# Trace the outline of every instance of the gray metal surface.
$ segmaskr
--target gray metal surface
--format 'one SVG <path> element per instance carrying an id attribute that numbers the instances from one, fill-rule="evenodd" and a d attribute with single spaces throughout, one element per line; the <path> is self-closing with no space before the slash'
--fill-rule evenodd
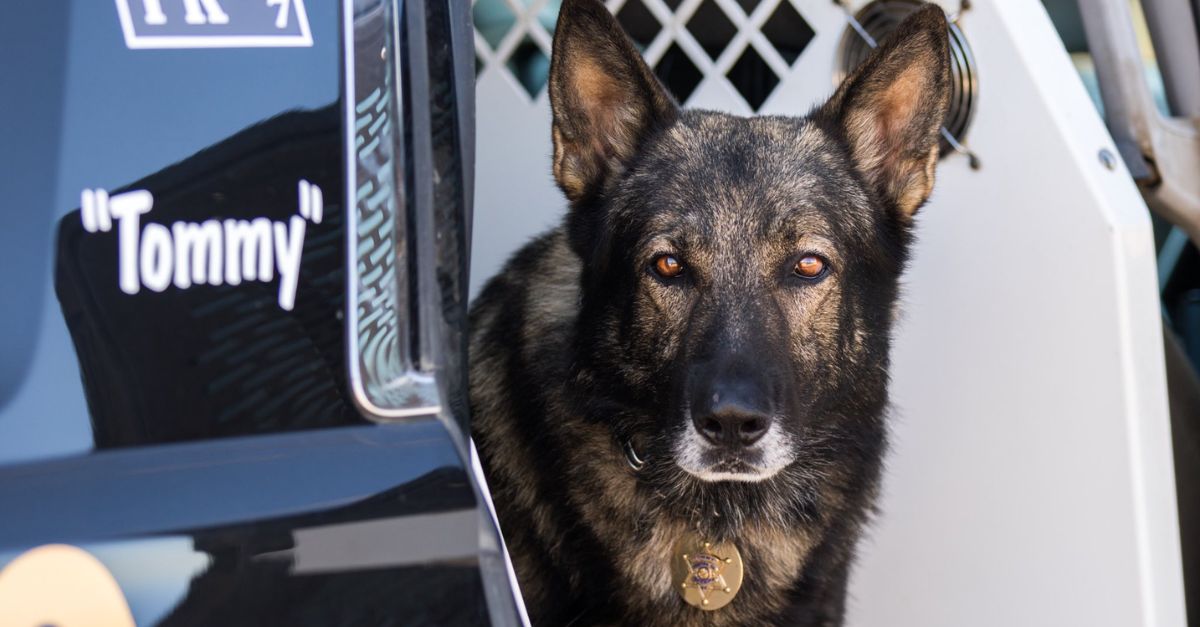
<path id="1" fill-rule="evenodd" d="M 1099 80 L 1108 129 L 1139 185 L 1150 208 L 1187 231 L 1193 242 L 1200 242 L 1200 117 L 1165 117 L 1158 111 L 1143 77 L 1143 63 L 1133 27 L 1133 17 L 1128 3 L 1117 1 L 1105 2 L 1093 1 L 1086 5 L 1082 15 Z M 1185 57 L 1189 54 L 1195 55 L 1195 32 L 1183 49 L 1163 50 L 1170 62 L 1160 55 L 1159 62 L 1164 66 L 1164 80 L 1169 75 L 1174 78 L 1175 93 L 1182 107 L 1191 107 L 1188 84 L 1199 80 L 1194 73 L 1191 77 L 1182 76 L 1189 63 Z M 1186 38 L 1183 28 L 1160 24 L 1159 31 L 1177 41 Z M 1176 6 L 1174 15 L 1163 11 L 1155 15 L 1158 21 L 1176 19 L 1186 7 Z M 1167 5 L 1155 5 L 1161 10 Z"/>
<path id="2" fill-rule="evenodd" d="M 464 467 L 449 435 L 435 420 L 427 419 L 400 425 L 358 427 L 261 437 L 235 438 L 209 442 L 145 447 L 75 456 L 49 461 L 0 467 L 0 510 L 12 514 L 0 517 L 0 542 L 7 547 L 131 535 L 248 522 L 348 504 L 442 467 Z"/>
<path id="3" fill-rule="evenodd" d="M 1200 45 L 1198 39 L 1196 17 L 1188 0 L 1142 0 L 1142 6 L 1163 77 L 1169 108 L 1174 115 L 1190 117 L 1200 117 Z"/>

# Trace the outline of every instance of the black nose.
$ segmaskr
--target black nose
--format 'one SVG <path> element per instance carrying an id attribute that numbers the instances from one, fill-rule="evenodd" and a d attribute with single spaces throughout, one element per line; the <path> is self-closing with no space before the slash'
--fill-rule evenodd
<path id="1" fill-rule="evenodd" d="M 735 381 L 715 382 L 705 398 L 693 404 L 693 422 L 698 432 L 713 444 L 735 447 L 749 446 L 761 439 L 771 427 L 772 419 L 766 396 L 752 381 Z"/>

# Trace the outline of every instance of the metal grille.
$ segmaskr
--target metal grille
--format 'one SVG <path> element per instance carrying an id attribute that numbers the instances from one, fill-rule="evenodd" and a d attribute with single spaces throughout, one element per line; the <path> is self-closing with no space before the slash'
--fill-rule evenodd
<path id="1" fill-rule="evenodd" d="M 397 284 L 404 275 L 397 275 L 395 261 L 400 253 L 395 236 L 395 171 L 389 144 L 386 139 L 391 132 L 389 110 L 392 90 L 385 88 L 373 90 L 370 96 L 356 105 L 358 131 L 355 142 L 359 149 L 359 158 L 377 160 L 380 166 L 372 172 L 360 171 L 357 213 L 357 272 L 361 283 L 357 301 L 359 343 L 363 365 L 373 373 L 376 379 L 386 381 L 402 377 L 407 369 L 401 350 L 400 324 L 397 309 Z"/>
<path id="2" fill-rule="evenodd" d="M 608 0 L 607 5 L 644 54 L 645 59 L 681 103 L 686 103 L 703 80 L 727 81 L 753 110 L 758 110 L 777 87 L 814 37 L 814 31 L 793 0 Z M 473 10 L 479 72 L 500 66 L 532 100 L 544 97 L 553 29 L 561 0 L 476 0 Z"/>
<path id="3" fill-rule="evenodd" d="M 839 81 L 862 63 L 877 44 L 897 27 L 907 16 L 925 4 L 917 0 L 878 0 L 865 6 L 854 15 L 843 36 L 839 51 Z M 941 152 L 943 156 L 962 147 L 957 144 L 963 140 L 971 119 L 978 88 L 978 79 L 972 54 L 963 34 L 953 20 L 948 20 L 951 63 L 951 101 L 943 126 Z"/>
<path id="4" fill-rule="evenodd" d="M 409 223 L 409 184 L 404 177 L 410 171 L 411 155 L 405 152 L 404 134 L 412 132 L 411 108 L 404 101 L 412 82 L 396 83 L 409 74 L 406 32 L 395 27 L 402 15 L 395 0 L 345 0 L 355 6 L 348 76 L 353 76 L 354 108 L 347 111 L 347 123 L 354 126 L 353 144 L 346 147 L 352 154 L 352 179 L 354 205 L 348 227 L 352 268 L 348 277 L 353 308 L 348 322 L 354 335 L 351 345 L 351 382 L 360 406 L 376 418 L 392 418 L 429 413 L 438 409 L 437 383 L 432 373 L 422 369 L 429 365 L 413 363 L 423 345 L 420 333 L 422 321 L 416 314 L 414 287 L 418 278 L 413 256 L 416 249 Z"/>

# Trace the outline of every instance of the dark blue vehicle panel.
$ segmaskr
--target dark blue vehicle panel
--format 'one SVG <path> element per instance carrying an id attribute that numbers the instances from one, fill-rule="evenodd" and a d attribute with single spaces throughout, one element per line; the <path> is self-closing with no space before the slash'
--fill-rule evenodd
<path id="1" fill-rule="evenodd" d="M 109 315 L 135 317 L 120 324 L 91 315 L 86 323 L 106 326 L 122 349 L 140 338 L 149 346 L 140 351 L 176 349 L 151 333 L 157 328 L 165 335 L 186 330 L 201 300 L 216 301 L 231 294 L 244 296 L 268 285 L 204 286 L 127 295 L 117 288 L 116 232 L 84 234 L 78 209 L 83 190 L 149 189 L 156 205 L 142 220 L 168 227 L 181 220 L 250 219 L 294 213 L 296 180 L 324 172 L 334 217 L 340 212 L 341 167 L 339 109 L 341 103 L 339 18 L 336 3 L 308 3 L 312 48 L 263 48 L 134 50 L 126 47 L 114 2 L 49 2 L 17 7 L 7 26 L 25 23 L 46 25 L 41 40 L 22 36 L 29 48 L 6 51 L 5 60 L 22 59 L 29 63 L 10 83 L 49 82 L 47 108 L 22 123 L 34 127 L 39 151 L 49 143 L 54 157 L 22 167 L 27 144 L 5 143 L 6 184 L 24 201 L 12 217 L 29 243 L 5 249 L 3 266 L 19 288 L 4 291 L 6 323 L 0 333 L 14 350 L 3 358 L 6 376 L 0 387 L 0 462 L 84 450 L 91 446 L 96 403 L 85 395 L 78 369 L 93 356 L 138 361 L 140 355 L 115 355 L 111 346 L 77 360 L 80 337 L 67 331 L 75 311 L 60 311 L 85 298 Z M 161 373 L 161 382 L 151 379 L 163 365 L 147 363 L 135 373 L 145 375 L 141 381 L 123 381 L 144 399 L 194 374 L 182 368 Z M 157 424 L 159 432 L 180 426 L 177 415 L 122 417 Z M 199 338 L 187 359 L 202 360 L 204 348 L 218 348 L 209 338 Z M 96 392 L 112 387 L 107 381 L 92 385 Z M 245 312 L 225 311 L 226 323 Z M 166 408 L 150 406 L 139 410 L 158 414 Z M 206 435 L 196 432 L 156 440 Z M 282 139 L 293 144 L 269 150 Z M 305 246 L 315 245 L 310 231 Z M 337 319 L 328 324 L 340 333 Z M 326 146 L 313 146 L 325 136 Z"/>
<path id="2" fill-rule="evenodd" d="M 0 230 L 0 515 L 0 624 L 9 624 L 46 598 L 59 598 L 39 625 L 83 596 L 52 581 L 14 603 L 7 594 L 44 548 L 67 545 L 95 558 L 111 576 L 137 624 L 201 625 L 520 624 L 517 603 L 466 438 L 464 331 L 469 217 L 471 105 L 458 95 L 472 86 L 469 6 L 452 0 L 273 2 L 270 9 L 290 8 L 274 44 L 217 43 L 222 35 L 272 36 L 274 22 L 241 4 L 221 24 L 216 9 L 234 2 L 56 1 L 9 6 L 0 34 L 3 85 L 23 85 L 26 96 L 3 104 L 0 191 L 9 228 Z M 383 60 L 403 57 L 401 80 L 387 83 L 402 106 L 399 172 L 393 211 L 383 219 L 433 228 L 438 245 L 394 268 L 412 289 L 399 331 L 421 336 L 415 360 L 437 383 L 438 405 L 387 421 L 361 408 L 348 376 L 347 282 L 355 277 L 346 225 L 356 196 L 346 179 L 347 109 L 346 55 Z M 399 36 L 369 50 L 346 41 L 342 33 L 375 33 L 384 13 Z M 188 5 L 199 6 L 214 38 L 208 37 Z M 420 309 L 423 327 L 402 328 Z"/>
<path id="3" fill-rule="evenodd" d="M 480 573 L 479 549 L 488 525 L 477 508 L 473 487 L 444 428 L 433 419 L 408 424 L 354 428 L 139 448 L 9 467 L 0 471 L 0 501 L 9 515 L 0 520 L 0 534 L 7 550 L 0 550 L 0 565 L 11 562 L 29 547 L 64 542 L 86 549 L 103 562 L 121 587 L 138 624 L 278 624 L 480 624 L 488 621 Z"/>

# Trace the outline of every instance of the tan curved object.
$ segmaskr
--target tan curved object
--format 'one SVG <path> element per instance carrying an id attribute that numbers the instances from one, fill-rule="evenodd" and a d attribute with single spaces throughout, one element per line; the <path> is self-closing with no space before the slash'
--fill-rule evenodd
<path id="1" fill-rule="evenodd" d="M 0 571 L 0 624 L 9 627 L 40 627 L 47 624 L 62 627 L 133 627 L 135 623 L 124 595 L 114 577 L 98 559 L 78 547 L 55 544 L 41 546 L 23 553 Z"/>

